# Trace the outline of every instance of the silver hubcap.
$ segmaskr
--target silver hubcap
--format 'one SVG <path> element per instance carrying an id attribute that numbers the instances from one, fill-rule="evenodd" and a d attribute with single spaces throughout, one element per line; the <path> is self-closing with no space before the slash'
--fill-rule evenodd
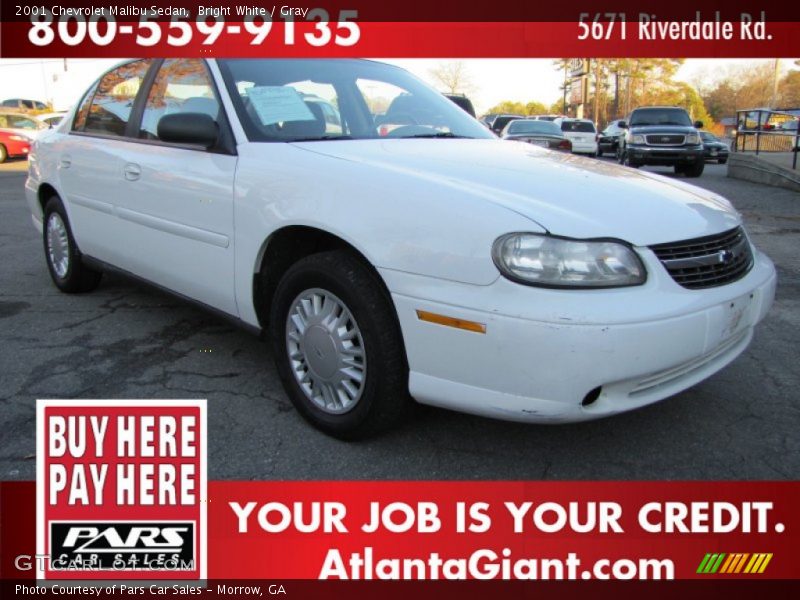
<path id="1" fill-rule="evenodd" d="M 286 325 L 286 347 L 293 374 L 307 398 L 323 411 L 332 414 L 341 414 L 352 410 L 361 398 L 365 383 L 367 366 L 363 340 L 359 327 L 346 305 L 335 295 L 325 290 L 315 288 L 304 291 L 295 298 L 289 310 Z"/>
<path id="2" fill-rule="evenodd" d="M 62 219 L 58 213 L 51 213 L 47 222 L 47 244 L 49 260 L 52 267 L 58 277 L 63 279 L 67 274 L 69 267 L 69 241 L 66 227 Z"/>

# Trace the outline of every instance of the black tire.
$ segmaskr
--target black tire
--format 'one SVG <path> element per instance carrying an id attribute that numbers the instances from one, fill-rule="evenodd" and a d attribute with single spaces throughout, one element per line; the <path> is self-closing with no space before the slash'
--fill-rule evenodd
<path id="1" fill-rule="evenodd" d="M 638 168 L 642 165 L 636 162 L 631 160 L 627 152 L 625 152 L 623 156 L 622 164 L 623 164 L 628 167 L 633 168 Z"/>
<path id="2" fill-rule="evenodd" d="M 45 258 L 50 275 L 54 283 L 63 293 L 84 293 L 94 290 L 99 284 L 102 277 L 102 273 L 89 268 L 83 263 L 80 252 L 74 239 L 66 212 L 61 201 L 57 196 L 53 196 L 45 204 L 43 224 L 43 243 Z M 61 276 L 53 263 L 48 243 L 48 226 L 53 215 L 58 215 L 66 230 L 67 250 L 66 254 L 67 262 L 67 269 Z"/>
<path id="3" fill-rule="evenodd" d="M 723 165 L 727 163 L 727 159 L 719 159 L 718 162 L 721 165 Z"/>
<path id="4" fill-rule="evenodd" d="M 701 176 L 704 170 L 705 165 L 704 161 L 700 161 L 693 164 L 683 166 L 682 172 L 686 177 L 691 178 L 696 178 Z"/>
<path id="5" fill-rule="evenodd" d="M 413 404 L 408 393 L 408 367 L 400 327 L 392 301 L 376 274 L 361 259 L 344 249 L 315 254 L 299 260 L 284 275 L 279 282 L 272 301 L 269 322 L 271 343 L 278 374 L 292 402 L 303 417 L 320 430 L 337 438 L 351 440 L 369 437 L 399 424 L 408 414 Z M 334 295 L 349 310 L 361 334 L 366 362 L 366 368 L 360 396 L 352 407 L 346 412 L 335 414 L 325 411 L 307 396 L 294 374 L 287 347 L 287 325 L 291 309 L 300 295 L 315 288 Z M 311 367 L 308 358 L 304 358 L 307 373 Z"/>
<path id="6" fill-rule="evenodd" d="M 0 144 L 0 164 L 4 163 L 7 159 L 8 157 L 8 153 L 6 147 L 2 144 Z"/>

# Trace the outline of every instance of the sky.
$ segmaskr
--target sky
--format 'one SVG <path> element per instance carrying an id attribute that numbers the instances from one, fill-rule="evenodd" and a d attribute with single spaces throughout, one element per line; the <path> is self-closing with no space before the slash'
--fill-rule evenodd
<path id="1" fill-rule="evenodd" d="M 11 98 L 29 98 L 53 102 L 56 110 L 64 110 L 70 107 L 93 81 L 104 71 L 117 63 L 121 59 L 70 59 L 66 61 L 59 59 L 40 60 L 28 59 L 0 59 L 0 100 Z M 548 105 L 560 98 L 559 86 L 564 75 L 554 68 L 552 59 L 455 59 L 464 62 L 474 87 L 470 96 L 479 114 L 503 100 L 522 101 L 538 101 Z M 738 65 L 755 65 L 773 59 L 687 59 L 678 72 L 677 78 L 692 83 L 700 77 L 706 79 Z M 386 59 L 383 61 L 403 67 L 436 87 L 441 88 L 430 74 L 431 69 L 449 59 Z M 782 60 L 784 69 L 790 68 L 794 59 Z"/>

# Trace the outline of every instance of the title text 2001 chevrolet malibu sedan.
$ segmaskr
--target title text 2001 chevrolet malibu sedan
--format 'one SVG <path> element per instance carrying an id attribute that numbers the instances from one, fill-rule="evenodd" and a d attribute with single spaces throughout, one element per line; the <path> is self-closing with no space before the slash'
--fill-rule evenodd
<path id="1" fill-rule="evenodd" d="M 130 61 L 101 76 L 57 129 L 42 135 L 33 152 L 26 188 L 34 223 L 42 231 L 47 264 L 55 284 L 64 292 L 85 292 L 97 286 L 103 269 L 115 268 L 194 300 L 269 334 L 280 376 L 296 408 L 319 429 L 341 437 L 360 437 L 398 421 L 412 397 L 419 402 L 504 419 L 537 422 L 575 421 L 605 416 L 644 406 L 692 386 L 728 364 L 745 349 L 772 302 L 776 280 L 773 263 L 751 245 L 738 214 L 724 198 L 678 181 L 496 138 L 457 106 L 401 69 L 365 60 L 180 60 Z"/>

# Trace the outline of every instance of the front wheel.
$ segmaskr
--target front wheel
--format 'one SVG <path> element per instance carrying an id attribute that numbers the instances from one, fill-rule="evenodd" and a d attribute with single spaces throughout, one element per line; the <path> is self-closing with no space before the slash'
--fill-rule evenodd
<path id="1" fill-rule="evenodd" d="M 727 159 L 719 159 L 718 162 L 721 165 L 723 165 L 727 163 Z"/>
<path id="2" fill-rule="evenodd" d="M 8 153 L 6 147 L 2 144 L 0 144 L 0 164 L 4 163 L 7 159 L 8 157 Z"/>
<path id="3" fill-rule="evenodd" d="M 627 152 L 624 152 L 623 157 L 622 164 L 623 164 L 628 167 L 633 168 L 639 168 L 640 164 L 635 162 L 632 160 Z"/>
<path id="4" fill-rule="evenodd" d="M 80 293 L 92 291 L 98 286 L 102 277 L 102 273 L 91 269 L 82 263 L 81 256 L 74 239 L 66 212 L 62 203 L 58 197 L 52 196 L 45 205 L 44 214 L 43 239 L 45 256 L 49 272 L 54 283 L 64 293 Z"/>
<path id="5" fill-rule="evenodd" d="M 701 161 L 696 163 L 683 166 L 679 172 L 689 178 L 696 178 L 701 176 L 704 171 L 705 162 Z M 676 172 L 678 172 L 677 167 L 676 168 Z"/>
<path id="6" fill-rule="evenodd" d="M 280 280 L 272 302 L 270 318 L 271 341 L 278 373 L 291 400 L 301 415 L 319 429 L 335 437 L 349 440 L 367 437 L 395 425 L 402 420 L 411 404 L 408 392 L 408 368 L 400 329 L 391 299 L 374 272 L 357 257 L 346 251 L 330 251 L 309 256 L 295 263 Z"/>

